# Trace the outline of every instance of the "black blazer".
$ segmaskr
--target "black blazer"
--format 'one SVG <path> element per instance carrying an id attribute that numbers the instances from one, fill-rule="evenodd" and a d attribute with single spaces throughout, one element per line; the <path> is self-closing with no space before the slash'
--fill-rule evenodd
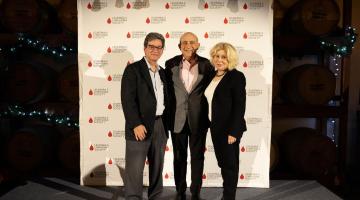
<path id="1" fill-rule="evenodd" d="M 212 102 L 212 109 L 211 122 L 210 129 L 212 134 L 220 134 L 231 135 L 237 138 L 241 138 L 244 131 L 246 131 L 246 123 L 244 118 L 246 102 L 246 92 L 245 88 L 246 84 L 246 79 L 242 72 L 241 72 L 234 69 L 227 72 L 219 83 L 214 92 Z"/>
<path id="2" fill-rule="evenodd" d="M 140 59 L 142 60 L 133 63 L 127 66 L 123 74 L 121 85 L 121 98 L 123 110 L 125 118 L 125 138 L 128 140 L 136 140 L 133 130 L 137 125 L 143 124 L 146 128 L 148 132 L 147 135 L 148 138 L 153 131 L 156 114 L 156 105 L 157 103 L 148 67 L 144 58 Z M 160 66 L 159 74 L 162 81 L 164 85 L 164 99 L 165 109 L 162 117 L 164 126 L 167 137 L 168 137 L 168 119 L 167 108 L 169 104 L 168 99 L 167 84 L 164 70 Z"/>
<path id="3" fill-rule="evenodd" d="M 199 74 L 203 75 L 202 79 L 198 84 L 194 85 L 194 87 L 189 95 L 188 100 L 189 103 L 188 108 L 188 112 L 187 116 L 190 129 L 192 133 L 201 133 L 205 131 L 209 128 L 210 123 L 208 117 L 208 103 L 205 96 L 204 97 L 204 92 L 207 86 L 212 79 L 214 68 L 211 64 L 209 60 L 203 57 L 197 55 L 198 57 L 198 70 Z M 171 70 L 175 67 L 179 67 L 182 61 L 183 57 L 182 55 L 178 55 L 166 61 L 165 66 L 166 75 L 168 84 L 169 97 L 170 105 L 169 109 L 170 121 L 170 130 L 173 131 L 174 130 L 174 126 L 176 107 L 176 100 L 174 88 L 173 71 Z"/>

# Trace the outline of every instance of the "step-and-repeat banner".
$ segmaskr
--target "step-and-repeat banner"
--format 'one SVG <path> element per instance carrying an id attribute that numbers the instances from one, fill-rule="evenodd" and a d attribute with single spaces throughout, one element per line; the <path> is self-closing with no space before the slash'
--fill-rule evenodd
<path id="1" fill-rule="evenodd" d="M 120 97 L 121 80 L 123 72 L 127 65 L 144 57 L 143 42 L 147 32 L 158 32 L 163 34 L 166 40 L 166 46 L 159 63 L 163 67 L 166 60 L 181 53 L 177 46 L 181 35 L 185 32 L 193 32 L 198 36 L 201 46 L 198 51 L 199 55 L 209 58 L 209 52 L 212 46 L 219 42 L 229 42 L 237 48 L 240 57 L 238 69 L 245 74 L 247 81 L 247 89 L 246 120 L 248 129 L 244 134 L 240 146 L 240 169 L 238 187 L 269 187 L 269 172 L 271 133 L 272 70 L 273 66 L 272 37 L 273 15 L 272 0 L 120 0 L 78 0 L 78 55 L 80 84 L 80 130 L 81 152 L 81 185 L 123 185 L 122 177 L 124 173 L 125 161 L 125 154 L 124 119 Z M 216 160 L 210 134 L 208 132 L 205 153 L 205 166 L 203 176 L 203 187 L 222 187 L 221 173 Z M 165 186 L 174 186 L 172 143 L 169 138 L 166 149 L 163 176 Z M 148 163 L 146 160 L 144 172 L 144 184 L 148 186 Z M 190 184 L 190 162 L 189 160 L 187 178 Z"/>

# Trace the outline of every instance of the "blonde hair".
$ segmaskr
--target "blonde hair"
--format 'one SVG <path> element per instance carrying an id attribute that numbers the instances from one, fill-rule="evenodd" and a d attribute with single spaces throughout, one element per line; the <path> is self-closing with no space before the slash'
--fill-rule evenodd
<path id="1" fill-rule="evenodd" d="M 211 60 L 210 58 L 210 60 L 213 65 L 214 65 L 213 61 L 214 57 L 218 51 L 223 50 L 226 52 L 227 59 L 229 64 L 228 69 L 229 70 L 233 70 L 238 64 L 238 55 L 236 50 L 234 46 L 229 43 L 223 42 L 219 42 L 221 43 L 217 43 L 210 51 Z"/>

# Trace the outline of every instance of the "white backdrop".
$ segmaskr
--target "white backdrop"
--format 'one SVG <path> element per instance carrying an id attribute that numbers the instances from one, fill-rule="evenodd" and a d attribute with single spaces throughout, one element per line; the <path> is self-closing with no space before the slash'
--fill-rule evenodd
<path id="1" fill-rule="evenodd" d="M 81 185 L 124 185 L 121 177 L 125 165 L 124 154 L 125 156 L 124 119 L 120 97 L 120 87 L 123 70 L 128 64 L 143 58 L 143 40 L 147 33 L 155 31 L 163 34 L 166 39 L 166 47 L 159 63 L 163 67 L 166 60 L 181 53 L 177 46 L 182 33 L 190 31 L 198 35 L 201 46 L 198 52 L 201 56 L 209 58 L 209 49 L 218 42 L 229 42 L 237 48 L 240 58 L 238 69 L 244 73 L 247 79 L 247 100 L 245 117 L 247 122 L 248 131 L 244 133 L 240 146 L 240 171 L 238 187 L 269 187 L 269 172 L 271 132 L 272 73 L 273 63 L 272 40 L 273 12 L 271 8 L 272 0 L 154 0 L 150 1 L 130 0 L 78 0 L 78 39 L 80 90 L 80 124 L 81 158 Z M 222 181 L 220 171 L 217 165 L 210 133 L 208 133 L 205 154 L 205 165 L 203 177 L 203 187 L 222 187 Z M 174 179 L 172 166 L 173 156 L 171 140 L 169 138 L 165 155 L 165 164 L 163 174 L 165 186 L 174 186 Z M 145 164 L 144 177 L 144 185 L 148 184 L 148 168 Z M 189 162 L 187 179 L 190 184 L 190 163 Z"/>

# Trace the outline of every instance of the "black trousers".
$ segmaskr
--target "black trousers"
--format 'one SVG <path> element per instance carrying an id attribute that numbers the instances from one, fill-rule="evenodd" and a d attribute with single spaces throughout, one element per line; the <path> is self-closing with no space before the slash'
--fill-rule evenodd
<path id="1" fill-rule="evenodd" d="M 202 185 L 202 179 L 204 164 L 204 154 L 207 130 L 197 133 L 192 133 L 186 120 L 184 127 L 180 133 L 171 133 L 173 147 L 174 159 L 173 163 L 174 167 L 174 174 L 176 189 L 178 193 L 185 193 L 187 186 L 186 180 L 188 151 L 187 150 L 189 145 L 190 150 L 191 162 L 191 183 L 190 190 L 193 195 L 199 195 Z"/>
<path id="2" fill-rule="evenodd" d="M 147 138 L 143 141 L 132 141 L 128 140 L 126 141 L 125 164 L 125 178 L 124 182 L 125 188 L 125 196 L 126 200 L 141 200 L 143 191 L 143 173 L 145 162 L 147 156 L 149 163 L 149 176 L 148 199 L 151 200 L 159 198 L 163 189 L 163 182 L 162 175 L 164 160 L 165 149 L 166 145 L 167 139 L 164 128 L 161 118 L 155 120 L 154 131 L 149 138 Z"/>
<path id="3" fill-rule="evenodd" d="M 236 194 L 237 185 L 239 177 L 239 145 L 240 141 L 236 141 L 236 142 L 232 144 L 228 144 L 228 136 L 223 133 L 215 133 L 211 132 L 212 139 L 214 147 L 215 153 L 217 159 L 218 165 L 221 169 L 221 172 L 223 180 L 223 196 L 224 200 L 235 200 Z"/>

